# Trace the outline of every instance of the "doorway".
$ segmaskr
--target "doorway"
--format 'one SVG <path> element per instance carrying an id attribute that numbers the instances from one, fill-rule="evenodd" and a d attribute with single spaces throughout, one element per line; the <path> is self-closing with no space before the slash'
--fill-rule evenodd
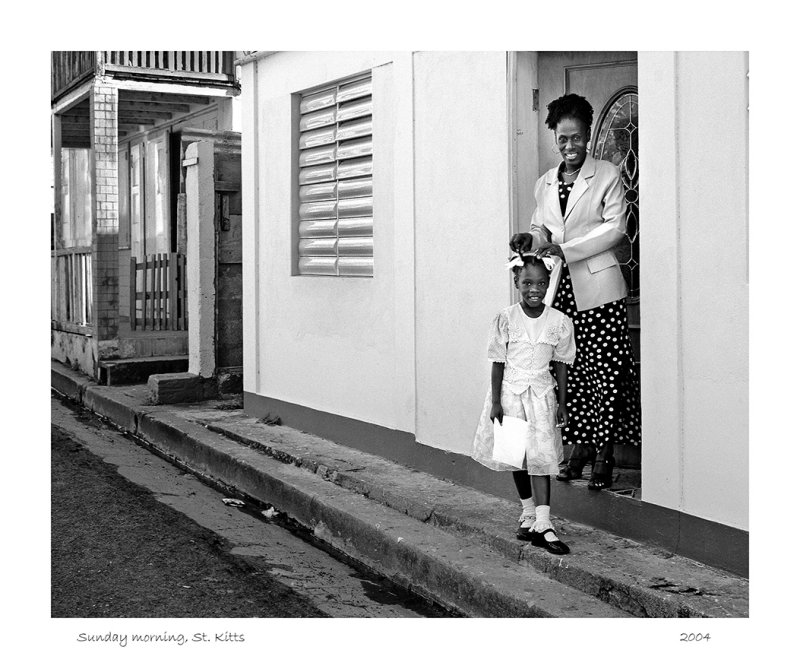
<path id="1" fill-rule="evenodd" d="M 511 132 L 512 178 L 512 232 L 527 230 L 533 209 L 533 186 L 537 178 L 560 163 L 560 156 L 554 146 L 553 133 L 545 125 L 548 102 L 568 93 L 576 93 L 587 98 L 594 110 L 590 154 L 595 158 L 610 161 L 618 167 L 626 191 L 627 217 L 626 237 L 615 250 L 628 287 L 627 310 L 637 376 L 640 363 L 639 213 L 638 100 L 637 51 L 585 52 L 515 52 L 510 61 L 512 124 Z M 615 451 L 618 466 L 630 469 L 612 486 L 635 497 L 640 493 L 641 448 L 618 447 Z"/>

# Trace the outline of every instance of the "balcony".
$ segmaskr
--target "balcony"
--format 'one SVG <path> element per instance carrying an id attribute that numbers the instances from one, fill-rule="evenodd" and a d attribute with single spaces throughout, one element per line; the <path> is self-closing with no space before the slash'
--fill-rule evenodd
<path id="1" fill-rule="evenodd" d="M 211 87 L 236 87 L 233 51 L 52 51 L 51 101 L 55 102 L 67 92 L 97 73 L 117 79 L 131 79 L 156 82 L 168 82 Z"/>

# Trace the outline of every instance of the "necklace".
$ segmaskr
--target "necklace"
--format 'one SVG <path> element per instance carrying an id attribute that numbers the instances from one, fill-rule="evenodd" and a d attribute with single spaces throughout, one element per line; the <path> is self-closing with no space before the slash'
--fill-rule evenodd
<path id="1" fill-rule="evenodd" d="M 571 176 L 578 173 L 580 170 L 582 166 L 577 169 L 571 172 L 562 171 L 562 176 Z"/>

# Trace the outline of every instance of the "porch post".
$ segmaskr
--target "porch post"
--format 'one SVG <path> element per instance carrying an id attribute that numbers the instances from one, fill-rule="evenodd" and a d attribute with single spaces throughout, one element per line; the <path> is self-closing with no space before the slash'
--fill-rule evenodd
<path id="1" fill-rule="evenodd" d="M 183 164 L 186 168 L 187 267 L 189 360 L 188 372 L 204 378 L 211 378 L 215 371 L 215 281 L 216 259 L 215 226 L 214 141 L 199 141 L 189 145 L 186 150 Z"/>
<path id="2" fill-rule="evenodd" d="M 62 162 L 61 158 L 62 142 L 62 132 L 61 116 L 51 112 L 52 128 L 52 158 L 54 174 L 53 179 L 53 220 L 51 224 L 51 231 L 52 247 L 55 251 L 61 247 L 62 205 Z M 58 263 L 51 259 L 51 315 L 55 320 L 59 320 L 60 314 L 61 295 L 64 289 L 58 276 Z"/>
<path id="3" fill-rule="evenodd" d="M 92 259 L 93 317 L 98 349 L 98 361 L 114 355 L 118 352 L 119 282 L 118 234 L 119 230 L 117 170 L 118 152 L 118 132 L 117 125 L 118 92 L 116 88 L 98 77 L 92 87 L 89 101 L 92 166 L 91 174 L 92 222 Z"/>

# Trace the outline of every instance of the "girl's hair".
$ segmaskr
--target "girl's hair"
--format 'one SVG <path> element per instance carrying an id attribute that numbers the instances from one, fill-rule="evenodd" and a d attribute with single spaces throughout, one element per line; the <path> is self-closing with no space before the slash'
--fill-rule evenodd
<path id="1" fill-rule="evenodd" d="M 545 264 L 542 259 L 529 255 L 522 256 L 523 266 L 516 266 L 512 267 L 512 272 L 517 277 L 524 267 L 529 265 L 532 266 L 540 266 L 544 269 L 548 276 L 550 275 L 550 271 Z"/>
<path id="2" fill-rule="evenodd" d="M 590 103 L 582 96 L 575 94 L 567 94 L 547 104 L 548 114 L 545 121 L 546 126 L 551 130 L 555 130 L 556 126 L 563 118 L 568 117 L 575 118 L 584 122 L 587 128 L 590 128 L 593 120 L 593 109 Z"/>

